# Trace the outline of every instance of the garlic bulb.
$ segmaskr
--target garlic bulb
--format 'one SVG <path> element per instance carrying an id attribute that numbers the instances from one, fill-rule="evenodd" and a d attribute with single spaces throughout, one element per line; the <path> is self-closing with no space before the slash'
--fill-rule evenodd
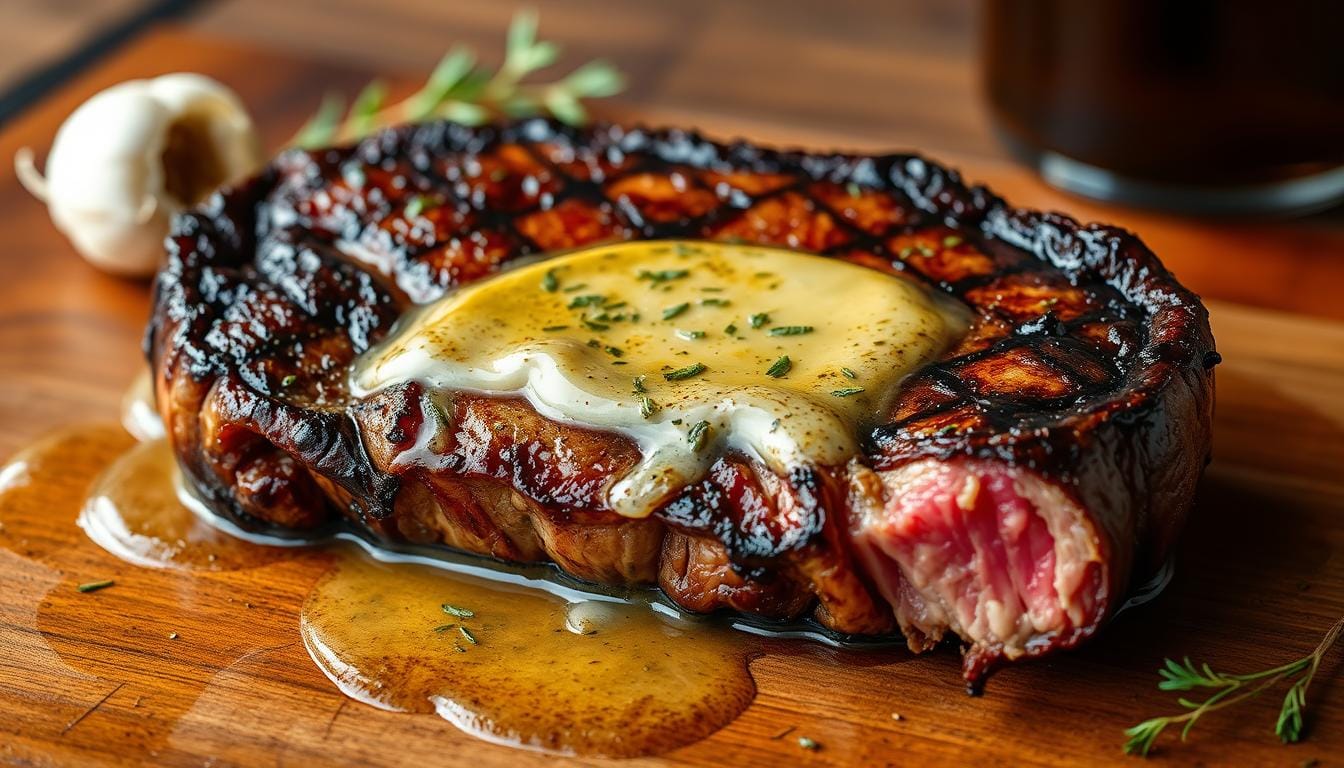
<path id="1" fill-rule="evenodd" d="M 110 273 L 138 276 L 149 275 L 159 266 L 171 215 L 198 202 L 220 185 L 238 180 L 258 169 L 262 161 L 261 144 L 249 115 L 235 94 L 217 81 L 197 74 L 178 73 L 147 80 L 128 81 L 99 92 L 74 111 L 60 127 L 47 160 L 45 180 L 34 165 L 32 152 L 26 148 L 15 157 L 18 177 L 33 194 L 46 202 L 53 221 L 87 260 Z"/>

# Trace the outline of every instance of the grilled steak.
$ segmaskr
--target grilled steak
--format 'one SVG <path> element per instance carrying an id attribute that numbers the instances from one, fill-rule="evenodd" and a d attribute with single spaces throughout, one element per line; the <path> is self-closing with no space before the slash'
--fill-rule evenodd
<path id="1" fill-rule="evenodd" d="M 996 663 L 1074 646 L 1095 632 L 1133 584 L 1161 563 L 1184 520 L 1209 449 L 1215 354 L 1205 309 L 1136 238 L 1121 230 L 1010 207 L 922 157 L 795 153 L 712 143 L 693 133 L 599 125 L 579 132 L 536 119 L 504 127 L 468 128 L 444 122 L 385 131 L 353 147 L 283 154 L 260 175 L 176 219 L 146 341 L 169 438 L 188 479 L 215 512 L 248 529 L 320 532 L 338 524 L 360 527 L 385 540 L 450 547 L 510 561 L 551 561 L 574 577 L 607 584 L 654 585 L 691 611 L 734 610 L 782 620 L 810 616 L 840 634 L 901 633 L 916 652 L 953 633 L 966 644 L 965 675 L 977 683 Z M 524 400 L 459 392 L 444 413 L 429 413 L 419 384 L 406 383 L 358 400 L 348 390 L 349 367 L 407 310 L 524 258 L 602 241 L 676 237 L 776 245 L 846 260 L 925 284 L 966 304 L 975 319 L 962 341 L 908 380 L 886 416 L 861 434 L 862 453 L 844 467 L 800 467 L 783 476 L 742 455 L 724 452 L 705 476 L 641 519 L 617 515 L 603 492 L 641 459 L 638 447 L 624 437 L 545 419 Z M 429 460 L 408 453 L 431 418 L 442 422 Z"/>

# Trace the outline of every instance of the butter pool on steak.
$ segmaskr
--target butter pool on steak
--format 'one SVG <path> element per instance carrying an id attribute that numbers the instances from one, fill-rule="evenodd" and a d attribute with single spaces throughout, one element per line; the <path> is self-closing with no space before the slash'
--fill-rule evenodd
<path id="1" fill-rule="evenodd" d="M 283 154 L 255 179 L 220 194 L 175 221 L 147 339 L 161 415 L 184 472 L 212 510 L 249 529 L 319 533 L 339 524 L 361 527 L 386 540 L 451 547 L 515 562 L 551 561 L 578 578 L 609 584 L 655 584 L 689 611 L 735 610 L 778 620 L 811 616 L 839 634 L 902 634 L 917 652 L 953 634 L 964 642 L 966 679 L 977 684 L 997 663 L 1071 647 L 1094 633 L 1134 584 L 1162 562 L 1184 519 L 1209 451 L 1215 354 L 1204 308 L 1136 238 L 1120 230 L 1010 207 L 921 157 L 799 153 L 713 143 L 691 133 L 600 125 L 576 131 L 535 119 L 504 127 L 471 128 L 441 123 L 385 131 L 353 147 Z M 975 319 L 962 341 L 908 379 L 891 409 L 858 435 L 862 453 L 845 465 L 774 471 L 732 451 L 718 456 L 702 479 L 674 494 L 647 518 L 623 517 L 607 506 L 605 490 L 640 461 L 638 446 L 618 435 L 547 420 L 524 400 L 461 392 L 441 405 L 414 381 L 356 400 L 347 389 L 350 367 L 405 311 L 524 258 L 606 241 L 657 238 L 704 239 L 778 246 L 846 260 L 925 284 L 966 304 Z"/>

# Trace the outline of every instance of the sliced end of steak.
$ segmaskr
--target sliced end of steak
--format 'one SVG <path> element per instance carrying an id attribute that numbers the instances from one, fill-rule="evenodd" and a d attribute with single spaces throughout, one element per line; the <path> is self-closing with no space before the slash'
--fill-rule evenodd
<path id="1" fill-rule="evenodd" d="M 894 612 L 912 650 L 926 650 L 951 632 L 972 646 L 965 659 L 968 679 L 977 680 L 998 658 L 1016 659 L 1075 642 L 1095 629 L 1104 616 L 1112 592 L 1104 533 L 1097 530 L 1086 511 L 1065 490 L 1033 473 L 992 462 L 972 460 L 945 462 L 923 459 L 865 480 L 869 487 L 855 497 L 872 500 L 856 508 L 850 523 L 857 549 Z M 870 496 L 873 482 L 880 483 L 880 495 Z"/>

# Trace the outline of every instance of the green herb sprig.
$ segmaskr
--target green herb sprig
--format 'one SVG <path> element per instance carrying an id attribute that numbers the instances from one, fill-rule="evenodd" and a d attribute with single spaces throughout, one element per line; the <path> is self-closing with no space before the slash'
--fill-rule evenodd
<path id="1" fill-rule="evenodd" d="M 395 124 L 447 119 L 474 126 L 499 117 L 523 117 L 548 114 L 567 124 L 582 125 L 590 119 L 583 100 L 613 96 L 625 89 L 625 77 L 611 64 L 601 60 L 589 61 L 555 82 L 523 83 L 527 77 L 554 64 L 561 50 L 557 44 L 537 39 L 537 14 L 521 12 L 514 16 L 507 34 L 505 59 L 501 67 L 493 73 L 479 64 L 474 53 L 464 46 L 455 47 L 439 62 L 422 88 L 398 103 L 387 104 L 387 88 L 379 81 L 370 82 L 355 98 L 347 113 L 341 96 L 328 93 L 315 115 L 289 142 L 294 146 L 309 149 L 355 141 L 381 128 Z"/>
<path id="2" fill-rule="evenodd" d="M 1180 739 L 1184 741 L 1192 727 L 1203 715 L 1248 700 L 1281 683 L 1291 681 L 1273 729 L 1284 743 L 1299 742 L 1303 733 L 1306 693 L 1325 655 L 1334 645 L 1344 630 L 1344 617 L 1330 628 L 1313 652 L 1292 662 L 1251 674 L 1232 675 L 1215 672 L 1207 663 L 1196 667 L 1187 656 L 1181 663 L 1168 658 L 1160 671 L 1159 689 L 1165 691 L 1189 691 L 1199 688 L 1210 689 L 1215 692 L 1199 703 L 1183 697 L 1177 702 L 1187 710 L 1181 714 L 1150 718 L 1126 730 L 1125 735 L 1129 737 L 1123 748 L 1126 754 L 1148 755 L 1154 744 L 1168 726 L 1181 725 Z"/>

